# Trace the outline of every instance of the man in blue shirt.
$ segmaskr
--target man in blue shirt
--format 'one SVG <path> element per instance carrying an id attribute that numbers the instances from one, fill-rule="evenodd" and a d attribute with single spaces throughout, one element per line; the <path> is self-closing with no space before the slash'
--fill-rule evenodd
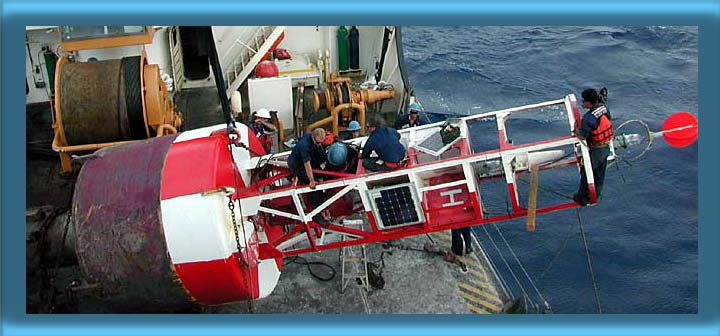
<path id="1" fill-rule="evenodd" d="M 297 178 L 299 183 L 304 184 L 308 184 L 311 189 L 315 188 L 317 182 L 312 171 L 313 168 L 320 168 L 321 164 L 325 162 L 325 151 L 322 143 L 326 134 L 325 130 L 321 128 L 317 128 L 311 133 L 303 135 L 293 148 L 288 160 L 288 165 L 292 172 Z M 309 212 L 322 203 L 322 191 L 309 192 L 307 197 L 311 208 L 307 210 Z M 312 218 L 316 222 L 322 225 L 327 225 L 328 222 L 319 214 Z"/>
<path id="2" fill-rule="evenodd" d="M 600 97 L 595 89 L 587 89 L 582 92 L 583 106 L 589 110 L 584 114 L 581 123 L 581 127 L 576 131 L 576 135 L 581 139 L 586 140 L 588 145 L 596 194 L 598 198 L 601 196 L 607 164 L 607 159 L 610 153 L 609 143 L 613 140 L 614 134 L 609 110 L 600 99 Z M 584 170 L 581 170 L 581 179 L 578 191 L 573 197 L 574 201 L 581 205 L 587 205 L 590 201 L 587 179 Z"/>
<path id="3" fill-rule="evenodd" d="M 384 171 L 397 169 L 404 163 L 406 154 L 406 149 L 400 142 L 401 135 L 395 129 L 384 126 L 380 120 L 367 125 L 367 128 L 371 133 L 364 145 L 362 152 L 363 166 L 370 171 Z M 370 157 L 373 152 L 377 153 L 377 157 Z"/>

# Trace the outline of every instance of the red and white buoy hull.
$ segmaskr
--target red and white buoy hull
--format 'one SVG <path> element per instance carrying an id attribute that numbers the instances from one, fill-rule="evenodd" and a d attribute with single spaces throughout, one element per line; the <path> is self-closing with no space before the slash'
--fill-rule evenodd
<path id="1" fill-rule="evenodd" d="M 84 165 L 77 182 L 72 211 L 76 220 L 77 251 L 80 264 L 90 279 L 127 297 L 121 304 L 131 309 L 144 306 L 151 309 L 180 306 L 182 302 L 212 305 L 265 297 L 271 293 L 279 278 L 281 260 L 258 260 L 258 244 L 268 239 L 260 232 L 256 232 L 253 224 L 242 217 L 238 201 L 234 200 L 237 229 L 237 240 L 228 203 L 233 191 L 244 187 L 249 181 L 249 174 L 234 167 L 243 167 L 251 155 L 246 149 L 233 146 L 231 156 L 224 124 L 106 149 L 97 153 L 95 158 Z M 252 150 L 262 151 L 260 144 L 244 125 L 238 125 L 242 139 Z"/>

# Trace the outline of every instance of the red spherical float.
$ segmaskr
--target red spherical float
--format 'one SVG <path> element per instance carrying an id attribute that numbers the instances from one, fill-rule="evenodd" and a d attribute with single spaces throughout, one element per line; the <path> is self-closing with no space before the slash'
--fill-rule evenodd
<path id="1" fill-rule="evenodd" d="M 261 78 L 276 77 L 280 74 L 277 66 L 274 62 L 270 61 L 261 61 L 256 67 L 254 71 L 255 76 Z"/>

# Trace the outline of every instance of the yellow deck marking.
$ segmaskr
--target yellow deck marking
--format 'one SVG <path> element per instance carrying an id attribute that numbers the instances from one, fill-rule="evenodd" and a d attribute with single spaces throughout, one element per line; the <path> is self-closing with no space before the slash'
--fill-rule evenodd
<path id="1" fill-rule="evenodd" d="M 469 310 L 475 313 L 480 314 L 490 314 L 493 313 L 484 309 L 480 308 L 468 303 L 467 306 Z"/>
<path id="2" fill-rule="evenodd" d="M 486 273 L 470 268 L 468 270 L 470 274 L 475 276 L 475 277 L 483 279 L 486 281 L 487 279 Z"/>
<path id="3" fill-rule="evenodd" d="M 467 281 L 481 288 L 487 289 L 490 288 L 494 288 L 493 284 L 483 281 L 479 279 L 473 278 L 468 278 Z"/>
<path id="4" fill-rule="evenodd" d="M 475 256 L 457 256 L 458 260 L 465 264 L 468 268 L 468 272 L 465 276 L 461 276 L 462 281 L 456 283 L 461 294 L 465 300 L 469 310 L 472 312 L 480 314 L 488 314 L 500 312 L 502 309 L 502 303 L 498 295 L 495 291 L 495 285 L 488 281 L 488 277 L 485 271 L 485 267 L 477 260 Z M 437 245 L 444 246 L 449 246 L 451 243 L 451 234 L 445 230 L 431 234 L 435 240 Z"/>
<path id="5" fill-rule="evenodd" d="M 474 303 L 476 303 L 486 308 L 491 310 L 491 312 L 497 312 L 501 311 L 501 307 L 497 305 L 489 303 L 470 294 L 463 292 L 460 294 L 468 301 Z"/>
<path id="6" fill-rule="evenodd" d="M 500 303 L 500 301 L 496 294 L 494 295 L 485 291 L 485 290 L 471 286 L 465 283 L 459 282 L 458 283 L 459 287 L 472 292 L 476 294 L 484 296 L 484 297 L 489 300 L 494 302 L 492 303 Z"/>

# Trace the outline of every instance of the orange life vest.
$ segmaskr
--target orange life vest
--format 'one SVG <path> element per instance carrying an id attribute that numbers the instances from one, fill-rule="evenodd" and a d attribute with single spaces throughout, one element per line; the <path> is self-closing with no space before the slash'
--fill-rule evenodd
<path id="1" fill-rule="evenodd" d="M 336 141 L 338 141 L 337 137 L 331 132 L 327 130 L 326 135 L 322 143 L 323 146 L 329 146 Z"/>
<path id="2" fill-rule="evenodd" d="M 612 141 L 614 136 L 613 128 L 605 106 L 601 106 L 591 112 L 598 120 L 598 125 L 596 129 L 592 131 L 588 140 L 590 145 L 595 146 L 601 146 L 606 145 Z"/>

